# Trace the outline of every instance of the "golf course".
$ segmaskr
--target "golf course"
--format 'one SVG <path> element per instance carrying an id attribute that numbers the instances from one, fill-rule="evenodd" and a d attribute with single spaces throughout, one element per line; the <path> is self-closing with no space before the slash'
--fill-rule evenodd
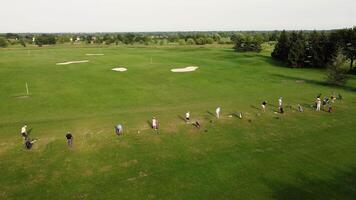
<path id="1" fill-rule="evenodd" d="M 228 46 L 185 46 L 181 47 L 157 46 L 96 46 L 82 45 L 74 47 L 61 45 L 50 47 L 5 48 L 0 50 L 0 199 L 356 199 L 356 77 L 351 74 L 346 86 L 336 87 L 325 83 L 325 69 L 287 68 L 284 63 L 271 59 L 272 47 L 265 45 L 260 53 L 238 53 Z M 317 111 L 313 107 L 316 96 L 321 93 L 322 97 L 340 94 L 344 98 L 335 100 L 333 112 Z M 37 140 L 31 150 L 25 150 L 20 130 L 25 123 L 28 127 L 29 137 Z M 188 67 L 199 67 L 194 71 L 174 74 L 171 69 Z M 191 122 L 199 121 L 201 127 L 197 128 L 186 122 L 184 117 L 188 110 L 191 114 Z M 65 136 L 68 131 L 73 134 L 73 147 L 67 148 Z M 278 97 L 282 97 L 286 113 L 278 114 Z M 156 117 L 160 125 L 157 131 L 150 129 L 151 118 Z M 116 136 L 114 127 L 120 123 L 124 127 L 122 136 Z M 221 107 L 221 117 L 217 119 L 214 112 L 217 107 Z M 268 101 L 265 113 L 260 109 L 263 101 Z M 298 103 L 304 108 L 304 112 L 297 112 Z M 72 61 L 86 61 L 67 64 L 58 64 Z M 235 113 L 244 113 L 241 120 Z M 127 71 L 112 71 L 118 67 Z"/>

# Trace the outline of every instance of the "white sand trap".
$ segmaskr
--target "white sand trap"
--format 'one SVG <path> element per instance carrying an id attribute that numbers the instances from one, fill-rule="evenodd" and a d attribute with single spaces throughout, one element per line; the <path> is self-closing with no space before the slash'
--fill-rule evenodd
<path id="1" fill-rule="evenodd" d="M 171 69 L 171 72 L 176 72 L 180 73 L 185 72 L 192 72 L 196 70 L 197 69 L 199 68 L 194 66 L 188 66 L 190 67 L 181 68 Z"/>
<path id="2" fill-rule="evenodd" d="M 84 60 L 80 61 L 71 61 L 60 63 L 55 64 L 57 65 L 67 65 L 71 64 L 84 63 L 89 62 L 89 60 Z"/>
<path id="3" fill-rule="evenodd" d="M 114 68 L 111 70 L 119 72 L 123 72 L 127 71 L 127 69 L 122 67 L 118 68 Z"/>
<path id="4" fill-rule="evenodd" d="M 84 55 L 91 56 L 103 56 L 105 54 L 86 54 Z"/>

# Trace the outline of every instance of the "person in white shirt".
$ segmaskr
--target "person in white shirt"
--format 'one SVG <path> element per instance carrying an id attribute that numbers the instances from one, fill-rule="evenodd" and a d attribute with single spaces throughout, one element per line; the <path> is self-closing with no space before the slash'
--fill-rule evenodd
<path id="1" fill-rule="evenodd" d="M 217 107 L 216 110 L 216 116 L 219 120 L 220 116 L 221 108 L 219 107 Z"/>
<path id="2" fill-rule="evenodd" d="M 154 117 L 153 116 L 152 123 L 152 128 L 155 130 L 159 129 L 158 128 L 158 123 L 156 118 Z"/>
<path id="3" fill-rule="evenodd" d="M 21 129 L 21 134 L 25 141 L 26 141 L 28 137 L 27 130 L 27 125 L 25 124 Z"/>
<path id="4" fill-rule="evenodd" d="M 115 130 L 117 135 L 120 136 L 122 134 L 123 130 L 123 126 L 121 124 L 117 124 L 119 125 L 115 126 Z"/>
<path id="5" fill-rule="evenodd" d="M 321 99 L 318 97 L 316 101 L 316 107 L 317 105 L 316 111 L 320 111 L 321 105 Z"/>
<path id="6" fill-rule="evenodd" d="M 283 104 L 282 99 L 282 98 L 281 96 L 278 100 L 278 105 L 280 109 L 282 106 L 282 102 Z"/>
<path id="7" fill-rule="evenodd" d="M 186 122 L 189 122 L 190 118 L 190 112 L 189 111 L 185 114 Z"/>

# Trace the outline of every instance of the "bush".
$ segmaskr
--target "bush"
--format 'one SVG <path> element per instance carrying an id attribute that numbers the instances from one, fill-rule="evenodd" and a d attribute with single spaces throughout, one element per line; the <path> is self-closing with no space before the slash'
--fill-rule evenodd
<path id="1" fill-rule="evenodd" d="M 0 38 L 0 49 L 1 47 L 4 48 L 8 46 L 8 44 L 5 38 L 1 37 Z"/>

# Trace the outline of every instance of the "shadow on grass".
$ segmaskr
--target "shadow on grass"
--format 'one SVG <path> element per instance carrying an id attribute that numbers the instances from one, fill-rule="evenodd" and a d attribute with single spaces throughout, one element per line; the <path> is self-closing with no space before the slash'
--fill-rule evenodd
<path id="1" fill-rule="evenodd" d="M 207 111 L 207 112 L 210 116 L 215 117 L 215 116 L 211 111 Z"/>
<path id="2" fill-rule="evenodd" d="M 288 183 L 275 181 L 265 181 L 267 186 L 271 188 L 273 192 L 273 198 L 279 200 L 286 199 L 290 200 L 311 199 L 318 199 L 322 200 L 333 199 L 356 199 L 356 168 L 352 168 L 348 170 L 340 172 L 339 175 L 332 177 L 328 177 L 324 179 L 316 179 L 308 177 L 303 174 L 299 174 L 295 176 L 296 182 L 292 183 Z"/>
<path id="3" fill-rule="evenodd" d="M 252 108 L 260 111 L 263 110 L 254 105 L 250 105 L 251 109 Z"/>
<path id="4" fill-rule="evenodd" d="M 147 123 L 150 128 L 152 128 L 152 122 L 149 120 L 147 120 Z"/>
<path id="5" fill-rule="evenodd" d="M 185 122 L 186 122 L 186 119 L 181 116 L 182 115 L 177 115 L 178 118 Z"/>
<path id="6" fill-rule="evenodd" d="M 356 89 L 355 87 L 347 86 L 335 86 L 331 85 L 324 81 L 321 81 L 308 79 L 297 77 L 290 76 L 278 74 L 273 74 L 271 75 L 280 78 L 292 80 L 297 81 L 303 80 L 306 83 L 321 86 L 333 87 L 335 88 L 348 90 L 354 92 L 356 91 Z"/>

